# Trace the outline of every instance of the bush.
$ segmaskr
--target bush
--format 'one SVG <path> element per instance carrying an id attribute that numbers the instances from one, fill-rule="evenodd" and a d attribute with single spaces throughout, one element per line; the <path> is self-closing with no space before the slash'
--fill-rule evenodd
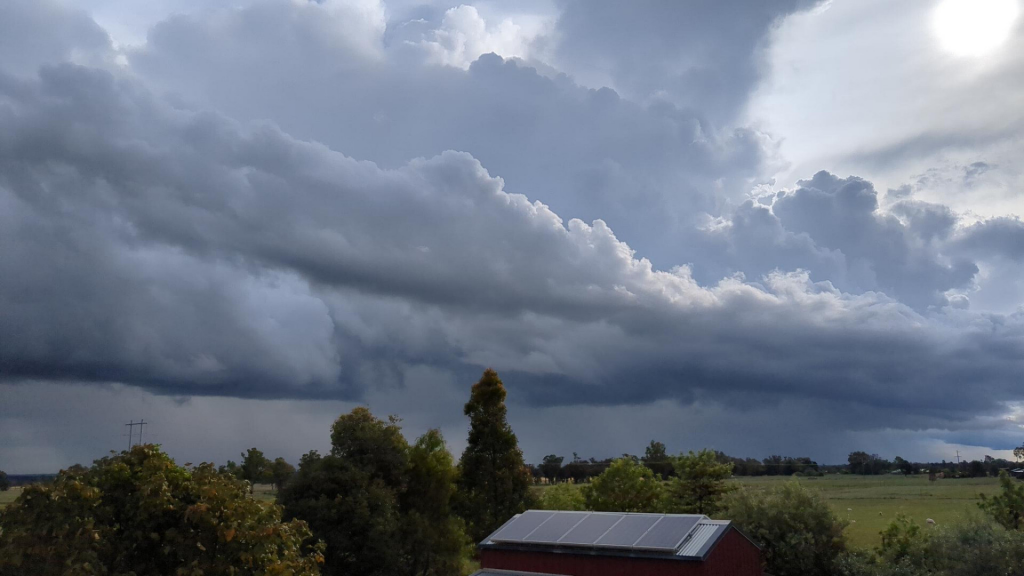
<path id="1" fill-rule="evenodd" d="M 765 494 L 747 489 L 735 491 L 723 499 L 721 516 L 729 519 L 762 547 L 762 555 L 767 571 L 775 576 L 816 576 L 834 574 L 841 553 L 845 550 L 844 523 L 836 518 L 825 501 L 816 494 L 793 482 L 788 482 Z"/>
<path id="2" fill-rule="evenodd" d="M 581 489 L 588 509 L 598 511 L 631 512 L 659 512 L 663 504 L 663 487 L 650 469 L 630 458 L 620 458 L 612 463 L 606 471 L 594 478 L 592 482 Z"/>
<path id="3" fill-rule="evenodd" d="M 29 486 L 0 516 L 0 572 L 6 576 L 84 574 L 285 574 L 306 575 L 319 574 L 320 546 L 304 547 L 302 541 L 312 535 L 302 521 L 281 522 L 281 507 L 249 498 L 247 483 L 217 472 L 211 463 L 192 468 L 179 467 L 155 445 L 140 445 L 120 454 L 96 461 L 91 469 L 80 468 L 62 471 L 52 484 Z"/>
<path id="4" fill-rule="evenodd" d="M 543 490 L 538 504 L 541 509 L 552 510 L 560 510 L 581 511 L 587 509 L 585 499 L 581 489 L 575 485 L 566 483 L 551 486 Z"/>

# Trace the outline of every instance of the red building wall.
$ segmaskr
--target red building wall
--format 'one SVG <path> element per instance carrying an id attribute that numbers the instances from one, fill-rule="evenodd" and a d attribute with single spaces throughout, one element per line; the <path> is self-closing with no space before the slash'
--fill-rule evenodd
<path id="1" fill-rule="evenodd" d="M 594 555 L 487 549 L 481 551 L 481 568 L 513 570 L 572 576 L 761 576 L 760 550 L 736 530 L 730 529 L 717 544 L 704 562 Z"/>

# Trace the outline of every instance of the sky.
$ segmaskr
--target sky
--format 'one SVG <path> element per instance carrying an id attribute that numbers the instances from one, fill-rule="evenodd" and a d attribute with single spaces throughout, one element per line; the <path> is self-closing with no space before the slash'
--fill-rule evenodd
<path id="1" fill-rule="evenodd" d="M 1010 455 L 1024 440 L 1024 25 L 1022 0 L 539 0 L 461 4 L 429 0 L 6 0 L 0 4 L 0 470 L 42 474 L 98 458 L 129 444 L 125 423 L 145 418 L 144 441 L 160 443 L 178 462 L 225 461 L 252 446 L 293 461 L 308 450 L 328 450 L 330 423 L 357 405 L 400 417 L 408 438 L 438 427 L 456 455 L 464 448 L 468 423 L 461 408 L 484 368 L 496 368 L 508 389 L 509 418 L 529 462 L 550 454 L 601 458 L 642 451 L 655 438 L 674 452 L 710 447 L 738 456 L 794 455 L 837 464 L 855 449 L 923 461 Z"/>

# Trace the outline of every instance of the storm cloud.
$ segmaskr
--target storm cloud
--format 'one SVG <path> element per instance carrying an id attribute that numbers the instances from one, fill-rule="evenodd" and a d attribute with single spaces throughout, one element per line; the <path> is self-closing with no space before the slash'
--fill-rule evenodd
<path id="1" fill-rule="evenodd" d="M 285 403 L 287 413 L 309 400 L 384 405 L 419 425 L 458 430 L 458 386 L 491 365 L 510 383 L 532 451 L 546 435 L 544 415 L 558 410 L 585 429 L 593 415 L 619 409 L 626 419 L 655 413 L 668 431 L 672 417 L 727 423 L 807 412 L 806 429 L 830 425 L 832 438 L 897 429 L 1000 438 L 1010 425 L 1002 419 L 1023 396 L 1024 316 L 1017 293 L 1002 294 L 998 306 L 976 306 L 974 295 L 1024 279 L 1020 266 L 993 280 L 1000 263 L 1020 264 L 1021 221 L 1012 216 L 981 220 L 907 193 L 885 203 L 869 178 L 816 171 L 787 187 L 771 183 L 779 154 L 771 136 L 751 126 L 732 126 L 731 117 L 761 77 L 756 62 L 768 30 L 788 14 L 811 6 L 793 2 L 747 16 L 735 29 L 756 32 L 732 54 L 714 50 L 718 39 L 691 38 L 673 49 L 703 59 L 694 69 L 732 70 L 707 88 L 682 72 L 672 97 L 651 102 L 641 94 L 657 89 L 613 66 L 616 89 L 592 88 L 544 63 L 482 53 L 469 63 L 437 61 L 430 27 L 400 40 L 380 3 L 282 2 L 167 18 L 150 29 L 144 46 L 116 47 L 87 15 L 48 4 L 11 3 L 1 19 L 27 31 L 54 18 L 65 23 L 24 58 L 0 57 L 0 388 L 16 407 L 0 414 L 5 430 L 22 417 L 38 422 L 31 391 L 68 398 L 128 389 L 164 397 Z M 607 9 L 583 15 L 570 3 L 557 21 L 558 50 L 586 50 L 579 34 Z M 646 10 L 681 23 L 731 18 L 732 10 L 709 5 L 692 14 Z M 21 443 L 4 457 L 26 459 Z M 432 393 L 456 407 L 441 410 Z"/>

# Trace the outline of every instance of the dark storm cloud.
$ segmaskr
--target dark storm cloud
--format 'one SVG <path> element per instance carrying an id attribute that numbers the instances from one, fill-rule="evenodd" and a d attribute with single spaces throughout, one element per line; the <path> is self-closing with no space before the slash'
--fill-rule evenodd
<path id="1" fill-rule="evenodd" d="M 628 94 L 641 99 L 660 96 L 718 120 L 730 120 L 746 101 L 748 94 L 760 78 L 764 67 L 759 49 L 774 24 L 788 14 L 818 4 L 816 0 L 700 0 L 696 1 L 648 0 L 637 2 L 617 2 L 613 0 L 567 0 L 564 4 L 557 26 L 559 40 L 556 56 L 559 65 L 586 80 L 611 83 Z"/>
<path id="2" fill-rule="evenodd" d="M 690 102 L 642 104 L 489 54 L 464 69 L 428 65 L 413 36 L 389 44 L 382 14 L 341 3 L 266 2 L 250 8 L 167 19 L 119 66 L 107 41 L 91 33 L 60 33 L 60 41 L 0 76 L 0 380 L 23 391 L 38 381 L 61 381 L 62 397 L 75 401 L 74 385 L 117 382 L 165 395 L 374 401 L 388 396 L 396 411 L 431 427 L 438 389 L 454 412 L 440 424 L 459 425 L 457 383 L 470 383 L 486 365 L 501 370 L 524 412 L 566 409 L 580 423 L 615 407 L 641 418 L 651 406 L 667 405 L 665 420 L 705 409 L 773 421 L 825 423 L 843 430 L 958 428 L 980 431 L 979 419 L 1024 396 L 1017 379 L 1024 363 L 1024 315 L 976 312 L 968 299 L 981 261 L 1019 257 L 1019 220 L 989 220 L 965 228 L 952 210 L 905 196 L 883 208 L 870 181 L 820 172 L 793 189 L 748 195 L 773 154 L 771 141 L 752 129 L 721 130 Z M 757 41 L 784 8 L 755 11 L 740 29 L 761 31 L 733 53 L 709 52 L 707 63 L 754 62 Z M 52 6 L 41 2 L 0 13 L 28 33 Z M 735 91 L 748 90 L 754 69 L 738 65 Z M 547 430 L 521 432 L 539 445 Z M 686 39 L 677 49 L 700 54 Z M 20 416 L 6 412 L 0 426 Z"/>
<path id="3" fill-rule="evenodd" d="M 924 315 L 877 291 L 852 296 L 802 273 L 772 273 L 749 284 L 733 278 L 702 287 L 684 267 L 661 272 L 642 260 L 602 222 L 563 221 L 544 205 L 507 191 L 468 154 L 451 152 L 391 170 L 351 159 L 320 145 L 297 141 L 270 125 L 241 125 L 217 115 L 172 108 L 131 80 L 92 69 L 66 65 L 42 70 L 38 82 L 7 79 L 0 83 L 3 237 L 2 292 L 3 367 L 7 378 L 134 382 L 166 393 L 293 397 L 361 397 L 369 389 L 403 385 L 402 366 L 425 363 L 472 373 L 489 364 L 518 374 L 523 397 L 536 405 L 645 403 L 666 398 L 689 402 L 704 396 L 734 402 L 792 396 L 899 408 L 913 417 L 968 418 L 1018 396 L 1014 383 L 1021 366 L 1022 319 L 952 312 Z M 784 225 L 829 239 L 844 231 L 895 242 L 897 222 L 868 220 L 875 205 L 869 183 L 820 174 L 773 205 Z M 814 220 L 835 220 L 833 232 L 814 227 Z"/>

